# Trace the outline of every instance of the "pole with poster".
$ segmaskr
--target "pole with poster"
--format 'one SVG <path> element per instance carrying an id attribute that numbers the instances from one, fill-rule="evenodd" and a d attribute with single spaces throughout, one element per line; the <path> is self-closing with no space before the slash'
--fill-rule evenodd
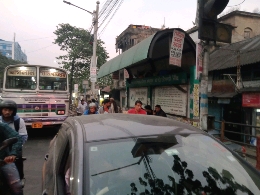
<path id="1" fill-rule="evenodd" d="M 92 14 L 94 15 L 93 19 L 94 29 L 94 34 L 93 49 L 93 53 L 91 66 L 90 71 L 95 69 L 96 72 L 97 60 L 96 54 L 97 46 L 97 40 L 98 24 L 98 20 L 99 6 L 100 2 L 98 1 L 95 3 L 97 4 L 96 7 L 96 11 Z M 94 98 L 96 96 L 95 83 L 97 80 L 96 74 L 91 76 L 91 92 Z"/>

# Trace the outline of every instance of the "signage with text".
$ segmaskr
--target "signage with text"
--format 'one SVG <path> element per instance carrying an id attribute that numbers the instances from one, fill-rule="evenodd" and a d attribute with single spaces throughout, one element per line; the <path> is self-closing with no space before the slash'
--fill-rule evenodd
<path id="1" fill-rule="evenodd" d="M 155 88 L 154 97 L 155 98 L 154 103 L 155 105 L 159 104 L 164 111 L 164 112 L 181 116 L 186 116 L 187 104 L 187 94 L 173 86 L 170 86 L 166 87 L 157 87 Z M 187 86 L 180 86 L 185 90 L 187 90 Z"/>
<path id="2" fill-rule="evenodd" d="M 66 78 L 66 73 L 63 71 L 57 69 L 51 68 L 40 68 L 40 77 L 55 77 L 62 78 Z"/>
<path id="3" fill-rule="evenodd" d="M 196 66 L 195 79 L 199 79 L 200 78 L 200 74 L 201 74 L 203 69 L 203 65 L 202 50 L 202 45 L 199 43 L 197 43 L 196 46 Z"/>
<path id="4" fill-rule="evenodd" d="M 30 76 L 28 77 L 32 76 L 30 77 L 36 76 L 36 68 L 34 67 L 17 67 L 13 68 L 9 68 L 7 71 L 7 75 L 10 76 Z"/>
<path id="5" fill-rule="evenodd" d="M 130 88 L 129 91 L 129 103 L 130 107 L 134 107 L 135 105 L 135 101 L 139 100 L 144 104 L 142 105 L 147 105 L 147 99 L 148 89 L 146 88 Z"/>
<path id="6" fill-rule="evenodd" d="M 181 67 L 182 52 L 183 48 L 184 41 L 185 35 L 186 34 L 182 32 L 177 30 L 174 30 L 173 32 L 173 36 L 170 51 L 170 55 L 169 64 L 171 65 L 175 65 Z"/>
<path id="7" fill-rule="evenodd" d="M 171 85 L 175 85 L 186 84 L 187 82 L 187 74 L 184 72 L 180 73 L 176 73 L 171 75 L 152 77 L 150 77 L 139 79 L 132 79 L 130 83 L 128 79 L 127 81 L 127 87 L 137 87 L 154 86 Z"/>
<path id="8" fill-rule="evenodd" d="M 96 72 L 97 68 L 95 67 L 90 67 L 90 74 L 91 76 L 95 76 L 96 74 Z"/>
<path id="9" fill-rule="evenodd" d="M 242 95 L 242 106 L 245 107 L 251 107 L 260 108 L 260 93 L 246 93 Z"/>

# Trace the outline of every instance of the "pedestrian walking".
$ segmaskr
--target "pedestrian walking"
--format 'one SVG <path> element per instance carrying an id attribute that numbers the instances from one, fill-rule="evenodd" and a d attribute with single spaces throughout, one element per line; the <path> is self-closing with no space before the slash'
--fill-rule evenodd
<path id="1" fill-rule="evenodd" d="M 99 114 L 106 114 L 111 113 L 111 107 L 110 109 L 111 103 L 109 99 L 105 99 L 103 102 L 103 106 L 100 107 L 98 111 Z"/>
<path id="2" fill-rule="evenodd" d="M 156 105 L 155 108 L 154 115 L 163 117 L 167 117 L 166 113 L 162 110 L 160 105 Z"/>
<path id="3" fill-rule="evenodd" d="M 83 98 L 77 108 L 77 113 L 78 115 L 82 115 L 84 112 L 86 107 L 86 103 L 85 102 Z"/>
<path id="4" fill-rule="evenodd" d="M 111 107 L 111 113 L 118 113 L 119 111 L 117 104 L 114 99 L 115 98 L 110 98 L 111 105 L 110 109 Z"/>
<path id="5" fill-rule="evenodd" d="M 128 109 L 128 114 L 142 114 L 146 115 L 147 113 L 146 112 L 142 107 L 142 102 L 139 100 L 138 99 L 135 103 L 135 107 L 129 110 Z"/>

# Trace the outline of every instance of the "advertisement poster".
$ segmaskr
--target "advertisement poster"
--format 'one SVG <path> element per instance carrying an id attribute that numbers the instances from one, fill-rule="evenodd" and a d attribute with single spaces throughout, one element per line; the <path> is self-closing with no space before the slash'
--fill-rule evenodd
<path id="1" fill-rule="evenodd" d="M 171 86 L 166 86 L 168 87 L 156 87 L 154 91 L 154 100 L 155 98 L 154 104 L 157 105 L 157 104 L 161 106 L 161 107 L 166 113 L 173 114 L 181 116 L 186 116 L 187 104 L 187 93 L 185 93 L 182 91 L 181 91 L 175 87 Z M 180 86 L 185 90 L 187 90 L 187 86 Z"/>
<path id="2" fill-rule="evenodd" d="M 184 41 L 185 35 L 186 34 L 182 32 L 177 30 L 174 30 L 173 32 L 173 36 L 170 51 L 170 55 L 169 64 L 171 65 L 175 65 L 181 67 L 182 52 L 183 48 Z"/>
<path id="3" fill-rule="evenodd" d="M 203 68 L 203 64 L 202 49 L 202 45 L 199 43 L 197 43 L 196 46 L 196 66 L 195 79 L 199 79 L 201 74 L 202 74 Z"/>

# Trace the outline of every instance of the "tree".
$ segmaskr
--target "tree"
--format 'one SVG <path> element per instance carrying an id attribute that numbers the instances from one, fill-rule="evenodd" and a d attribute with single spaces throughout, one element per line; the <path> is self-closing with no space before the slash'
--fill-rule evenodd
<path id="1" fill-rule="evenodd" d="M 69 24 L 59 24 L 54 32 L 57 37 L 54 41 L 54 44 L 60 45 L 60 50 L 65 51 L 67 54 L 57 57 L 59 63 L 63 69 L 67 70 L 71 74 L 69 75 L 70 81 L 70 99 L 71 101 L 72 88 L 73 84 L 78 83 L 79 85 L 79 90 L 83 92 L 82 81 L 86 79 L 89 80 L 90 76 L 90 69 L 91 59 L 93 52 L 92 43 L 91 45 L 92 36 L 89 32 L 84 29 L 73 26 Z M 97 68 L 98 68 L 105 63 L 108 57 L 108 54 L 103 46 L 104 42 L 98 39 L 97 46 Z M 97 84 L 102 85 L 112 85 L 112 80 L 111 76 L 107 76 L 109 77 L 103 78 L 98 80 Z"/>
<path id="2" fill-rule="evenodd" d="M 4 70 L 8 65 L 23 64 L 27 64 L 27 62 L 23 62 L 15 60 L 8 58 L 7 57 L 2 55 L 0 51 L 0 73 L 1 71 L 0 78 L 0 82 L 2 87 L 3 79 Z"/>
<path id="3" fill-rule="evenodd" d="M 255 13 L 260 14 L 260 12 L 259 8 L 255 8 L 253 11 L 253 13 Z"/>

